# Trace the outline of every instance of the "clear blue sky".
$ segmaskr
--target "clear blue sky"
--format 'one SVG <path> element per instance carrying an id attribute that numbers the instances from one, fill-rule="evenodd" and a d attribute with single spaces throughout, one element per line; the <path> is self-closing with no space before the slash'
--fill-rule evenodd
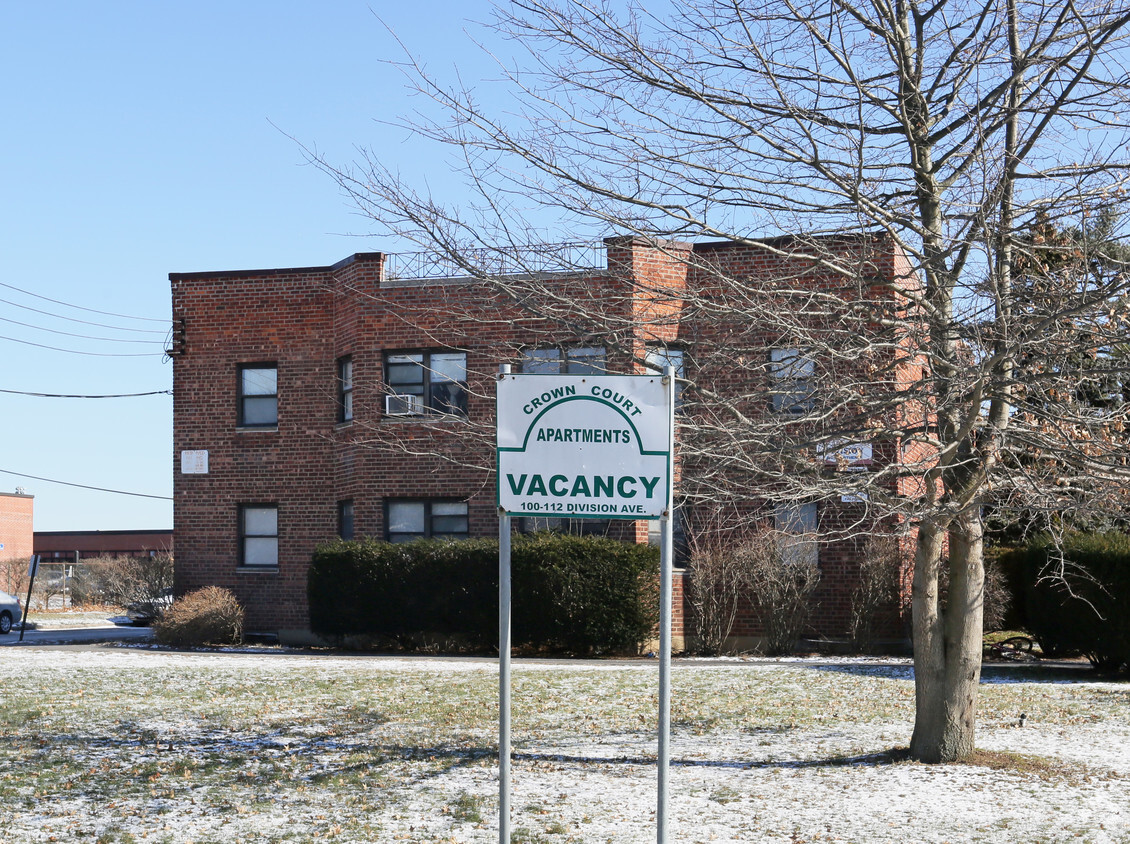
<path id="1" fill-rule="evenodd" d="M 405 248 L 378 238 L 328 177 L 308 165 L 287 133 L 346 165 L 355 159 L 357 146 L 368 146 L 405 174 L 425 176 L 433 189 L 458 195 L 445 168 L 403 133 L 375 121 L 408 113 L 415 105 L 399 72 L 382 61 L 399 50 L 377 16 L 440 73 L 457 64 L 465 79 L 494 74 L 464 30 L 483 35 L 466 19 L 490 17 L 487 3 L 237 0 L 173 3 L 64 1 L 0 3 L 0 76 L 3 80 L 4 128 L 0 139 L 0 391 L 0 491 L 21 487 L 35 496 L 35 530 L 156 529 L 173 526 L 170 501 L 94 491 L 8 473 L 156 496 L 170 496 L 172 483 L 171 396 L 102 399 L 43 398 L 13 392 L 95 395 L 164 391 L 171 388 L 171 363 L 162 356 L 170 312 L 169 272 L 331 264 L 356 251 Z"/>

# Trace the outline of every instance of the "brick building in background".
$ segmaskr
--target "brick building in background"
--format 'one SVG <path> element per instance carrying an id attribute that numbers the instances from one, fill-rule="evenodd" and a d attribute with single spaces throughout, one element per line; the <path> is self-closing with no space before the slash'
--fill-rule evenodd
<path id="1" fill-rule="evenodd" d="M 247 629 L 298 642 L 309 637 L 305 577 L 314 547 L 337 536 L 406 540 L 421 536 L 457 538 L 498 534 L 494 478 L 494 376 L 501 362 L 527 372 L 633 372 L 643 360 L 680 367 L 714 326 L 699 316 L 680 317 L 679 292 L 697 260 L 742 272 L 766 258 L 734 243 L 672 244 L 661 250 L 629 238 L 609 239 L 592 270 L 563 273 L 555 280 L 565 294 L 605 306 L 609 321 L 629 327 L 613 349 L 587 335 L 561 336 L 553 320 L 540 319 L 468 278 L 420 278 L 424 273 L 390 272 L 390 255 L 361 252 L 329 267 L 170 274 L 173 308 L 176 590 L 180 594 L 209 584 L 232 588 L 247 611 Z M 819 547 L 822 581 L 813 623 L 820 634 L 841 635 L 847 626 L 847 601 L 858 566 L 855 543 Z M 856 517 L 812 504 L 767 511 L 803 530 Z M 652 522 L 640 521 L 612 525 L 625 540 L 646 541 Z M 675 642 L 682 638 L 684 570 L 675 576 Z M 888 250 L 878 270 L 887 279 L 906 271 Z M 758 636 L 757 619 L 743 618 L 734 632 L 741 637 Z M 913 361 L 897 377 L 912 378 Z"/>
<path id="2" fill-rule="evenodd" d="M 173 552 L 172 530 L 143 530 L 48 531 L 37 531 L 34 535 L 34 553 L 41 555 L 41 562 L 72 562 L 101 557 L 140 557 Z"/>
<path id="3" fill-rule="evenodd" d="M 15 576 L 23 574 L 27 567 L 27 563 L 34 553 L 33 526 L 35 507 L 35 496 L 26 494 L 24 490 L 17 487 L 15 493 L 0 493 L 0 564 L 9 564 Z M 18 576 L 10 584 L 6 565 L 2 572 L 6 582 L 0 582 L 0 589 L 10 592 L 19 583 Z"/>

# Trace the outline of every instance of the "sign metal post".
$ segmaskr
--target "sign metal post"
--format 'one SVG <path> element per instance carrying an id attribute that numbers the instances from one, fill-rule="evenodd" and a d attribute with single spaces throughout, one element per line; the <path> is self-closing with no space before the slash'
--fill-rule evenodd
<path id="1" fill-rule="evenodd" d="M 659 680 L 657 816 L 657 844 L 666 844 L 668 829 L 670 753 L 671 653 L 673 582 L 673 447 L 668 455 L 667 488 L 667 508 L 660 520 L 661 539 Z M 663 372 L 669 400 L 667 407 L 670 427 L 673 433 L 675 376 L 673 367 L 667 366 Z"/>
<path id="2" fill-rule="evenodd" d="M 499 844 L 510 844 L 510 773 L 511 679 L 510 675 L 511 651 L 511 517 L 500 507 L 499 512 L 499 819 Z M 505 364 L 500 366 L 500 381 L 509 375 L 511 367 Z"/>
<path id="3" fill-rule="evenodd" d="M 27 625 L 27 619 L 29 611 L 34 582 L 38 569 L 40 561 L 40 555 L 33 555 L 30 557 L 28 570 L 29 583 L 27 597 L 24 606 L 19 639 L 22 643 Z"/>

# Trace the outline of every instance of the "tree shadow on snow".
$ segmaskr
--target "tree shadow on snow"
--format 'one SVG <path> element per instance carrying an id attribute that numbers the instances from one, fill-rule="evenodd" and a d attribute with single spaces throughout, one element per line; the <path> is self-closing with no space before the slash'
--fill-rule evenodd
<path id="1" fill-rule="evenodd" d="M 986 662 L 981 665 L 981 684 L 1053 683 L 1057 684 L 1094 682 L 1100 679 L 1087 663 L 1055 662 L 1030 663 Z M 914 680 L 914 666 L 905 665 L 846 664 L 825 663 L 811 666 L 811 670 L 900 680 Z"/>

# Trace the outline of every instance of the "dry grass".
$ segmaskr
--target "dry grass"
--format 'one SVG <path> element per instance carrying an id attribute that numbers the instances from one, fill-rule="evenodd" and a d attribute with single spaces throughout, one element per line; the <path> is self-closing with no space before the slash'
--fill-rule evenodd
<path id="1" fill-rule="evenodd" d="M 358 658 L 178 654 L 138 651 L 64 652 L 7 649 L 0 671 L 7 694 L 0 702 L 0 822 L 12 841 L 187 842 L 379 841 L 490 842 L 497 840 L 496 722 L 497 674 L 494 662 Z M 986 749 L 963 765 L 927 766 L 908 762 L 897 746 L 908 739 L 914 685 L 905 666 L 679 662 L 673 674 L 673 832 L 679 842 L 764 840 L 923 841 L 1043 840 L 1117 841 L 1130 834 L 1130 819 L 1108 816 L 1130 773 L 1130 727 L 1126 726 L 1127 687 L 1116 684 L 1013 683 L 983 686 L 981 742 Z M 527 842 L 653 842 L 656 675 L 654 663 L 516 664 L 514 683 L 514 827 Z M 1015 727 L 1017 709 L 1028 714 L 1029 726 Z M 994 831 L 1003 822 L 1011 833 L 1002 838 Z"/>

